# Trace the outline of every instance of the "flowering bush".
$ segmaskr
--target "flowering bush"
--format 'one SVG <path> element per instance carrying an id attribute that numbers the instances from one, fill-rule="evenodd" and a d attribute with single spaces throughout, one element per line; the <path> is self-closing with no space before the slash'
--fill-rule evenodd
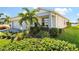
<path id="1" fill-rule="evenodd" d="M 17 42 L 17 41 L 12 42 L 14 43 L 10 43 L 0 47 L 0 50 L 3 51 L 77 51 L 78 49 L 75 44 L 71 44 L 67 42 L 59 40 L 47 38 L 40 39 L 34 38 L 25 38 L 25 39 Z"/>

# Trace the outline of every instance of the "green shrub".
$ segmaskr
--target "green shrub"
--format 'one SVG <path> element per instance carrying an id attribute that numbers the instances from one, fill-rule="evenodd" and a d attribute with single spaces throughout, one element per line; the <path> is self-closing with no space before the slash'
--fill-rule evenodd
<path id="1" fill-rule="evenodd" d="M 12 34 L 8 32 L 0 32 L 0 39 L 11 39 Z"/>
<path id="2" fill-rule="evenodd" d="M 30 32 L 30 34 L 36 34 L 40 31 L 40 27 L 31 27 Z"/>
<path id="3" fill-rule="evenodd" d="M 7 33 L 1 32 L 0 33 L 0 38 L 2 39 L 6 38 L 7 35 L 5 34 Z"/>
<path id="4" fill-rule="evenodd" d="M 38 27 L 31 27 L 30 34 L 31 37 L 43 38 L 44 37 L 49 37 L 49 33 L 48 30 L 47 32 L 48 28 Z"/>
<path id="5" fill-rule="evenodd" d="M 48 29 L 50 28 L 38 27 L 31 27 L 30 34 L 30 36 L 35 37 L 50 37 L 48 36 L 52 37 L 56 37 L 64 31 L 64 29 L 54 28 Z"/>
<path id="6" fill-rule="evenodd" d="M 67 22 L 67 27 L 71 27 L 71 22 Z"/>
<path id="7" fill-rule="evenodd" d="M 57 37 L 59 34 L 59 29 L 55 28 L 51 28 L 53 29 L 50 29 L 50 37 Z"/>
<path id="8" fill-rule="evenodd" d="M 39 33 L 38 32 L 36 36 L 41 38 L 48 37 L 49 37 L 49 32 L 41 30 Z"/>
<path id="9" fill-rule="evenodd" d="M 64 29 L 59 29 L 59 34 L 62 34 L 64 31 Z"/>
<path id="10" fill-rule="evenodd" d="M 47 38 L 40 39 L 32 38 L 27 38 L 23 40 L 17 42 L 15 41 L 12 43 L 7 44 L 3 46 L 0 46 L 0 50 L 3 51 L 77 51 L 78 49 L 75 44 L 71 44 L 67 42 L 59 40 Z"/>
<path id="11" fill-rule="evenodd" d="M 14 34 L 9 32 L 5 32 L 7 40 L 8 39 L 12 39 L 12 37 Z"/>
<path id="12" fill-rule="evenodd" d="M 26 38 L 26 32 L 25 31 L 23 32 L 16 33 L 4 32 L 0 32 L 0 39 L 14 39 L 12 40 L 16 39 L 14 40 L 20 40 L 24 38 L 25 36 Z"/>
<path id="13" fill-rule="evenodd" d="M 16 35 L 14 39 L 19 41 L 20 40 L 25 39 L 23 38 L 27 35 L 23 35 L 26 33 L 22 32 L 21 33 L 17 33 L 14 35 Z"/>

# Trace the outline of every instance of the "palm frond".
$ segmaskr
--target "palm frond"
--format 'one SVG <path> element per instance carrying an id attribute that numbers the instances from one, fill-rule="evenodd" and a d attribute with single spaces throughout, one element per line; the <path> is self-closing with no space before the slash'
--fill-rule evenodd
<path id="1" fill-rule="evenodd" d="M 4 22 L 8 24 L 10 23 L 10 17 L 6 15 L 5 21 Z"/>
<path id="2" fill-rule="evenodd" d="M 37 17 L 33 17 L 33 19 L 34 23 L 35 23 L 40 26 L 39 21 L 38 23 L 38 18 Z"/>
<path id="3" fill-rule="evenodd" d="M 38 22 L 38 21 L 37 17 L 32 17 L 32 18 L 34 22 Z"/>
<path id="4" fill-rule="evenodd" d="M 22 25 L 23 20 L 22 17 L 19 21 L 19 24 Z"/>
<path id="5" fill-rule="evenodd" d="M 35 9 L 30 12 L 32 14 L 30 15 L 34 15 L 37 14 L 35 13 L 39 11 Z"/>
<path id="6" fill-rule="evenodd" d="M 25 15 L 23 13 L 19 13 L 19 15 L 17 16 L 23 17 Z"/>
<path id="7" fill-rule="evenodd" d="M 29 9 L 24 7 L 25 8 L 21 8 L 26 11 L 27 11 L 28 14 L 30 11 Z"/>
<path id="8" fill-rule="evenodd" d="M 27 25 L 27 27 L 31 28 L 30 27 L 29 25 L 32 25 L 34 23 L 38 24 L 38 18 L 36 16 L 36 12 L 37 12 L 39 11 L 35 9 L 31 10 L 27 9 L 29 8 L 21 8 L 27 12 L 25 13 L 20 13 L 19 16 L 22 17 L 19 21 L 19 22 L 21 26 L 24 21 Z"/>

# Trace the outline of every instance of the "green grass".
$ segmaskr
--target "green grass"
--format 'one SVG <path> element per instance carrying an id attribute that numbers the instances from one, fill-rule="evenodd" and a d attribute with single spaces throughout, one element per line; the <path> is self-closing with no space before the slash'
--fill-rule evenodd
<path id="1" fill-rule="evenodd" d="M 0 47 L 6 45 L 10 43 L 10 40 L 0 39 Z"/>
<path id="2" fill-rule="evenodd" d="M 68 41 L 69 43 L 73 43 L 77 45 L 78 48 L 79 46 L 79 28 L 77 27 L 69 27 L 71 28 L 66 28 L 65 31 L 66 32 L 64 32 L 57 37 L 58 39 Z"/>

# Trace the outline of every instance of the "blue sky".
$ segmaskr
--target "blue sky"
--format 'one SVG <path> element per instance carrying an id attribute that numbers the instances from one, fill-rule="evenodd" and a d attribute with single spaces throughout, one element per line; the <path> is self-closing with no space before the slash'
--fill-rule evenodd
<path id="1" fill-rule="evenodd" d="M 54 10 L 64 16 L 70 19 L 70 21 L 74 21 L 73 22 L 77 21 L 77 18 L 79 18 L 79 8 L 78 7 L 68 8 L 63 8 L 65 7 L 61 8 L 57 7 L 58 8 L 48 7 L 41 7 L 48 10 Z M 18 14 L 19 13 L 24 12 L 24 9 L 23 11 L 21 7 L 0 7 L 0 13 L 3 13 L 7 15 L 12 17 L 16 17 Z M 30 7 L 29 9 L 31 9 Z"/>

